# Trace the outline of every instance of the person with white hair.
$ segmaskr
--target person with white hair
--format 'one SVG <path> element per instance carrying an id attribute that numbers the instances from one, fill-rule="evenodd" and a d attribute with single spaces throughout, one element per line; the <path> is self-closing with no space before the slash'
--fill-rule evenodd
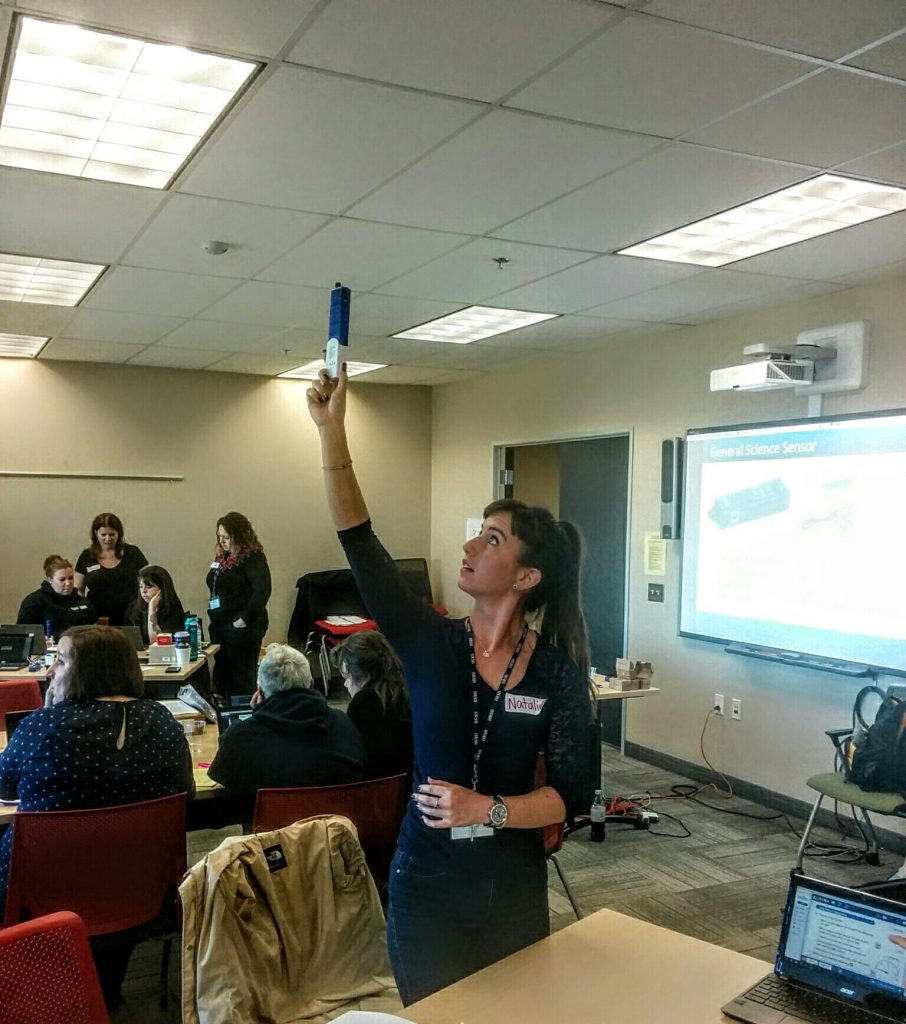
<path id="1" fill-rule="evenodd" d="M 249 718 L 234 724 L 223 733 L 217 753 L 208 774 L 227 789 L 239 793 L 251 793 L 260 788 L 329 785 L 360 781 L 364 777 L 365 753 L 360 733 L 345 714 L 329 706 L 324 696 L 312 687 L 311 671 L 306 656 L 288 645 L 270 644 L 258 668 L 257 689 L 252 699 L 253 711 Z"/>

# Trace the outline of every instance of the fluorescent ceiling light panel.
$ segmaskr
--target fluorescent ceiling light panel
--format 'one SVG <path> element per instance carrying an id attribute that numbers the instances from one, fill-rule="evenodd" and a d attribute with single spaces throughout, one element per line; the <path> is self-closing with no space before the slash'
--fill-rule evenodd
<path id="1" fill-rule="evenodd" d="M 103 271 L 105 266 L 0 253 L 0 300 L 69 306 L 76 306 Z"/>
<path id="2" fill-rule="evenodd" d="M 5 333 L 0 333 L 0 357 L 7 357 L 16 358 L 29 357 L 33 358 L 37 356 L 48 341 L 50 337 L 42 337 L 21 335 Z"/>
<path id="3" fill-rule="evenodd" d="M 482 306 L 472 306 L 391 336 L 397 338 L 461 344 L 467 344 L 557 317 L 561 314 L 531 312 Z"/>
<path id="4" fill-rule="evenodd" d="M 314 380 L 318 378 L 319 371 L 325 367 L 324 360 L 314 360 L 296 368 L 284 372 L 277 375 L 277 377 L 307 380 Z M 387 364 L 376 364 L 346 361 L 347 373 L 350 377 L 380 369 L 385 368 Z"/>
<path id="5" fill-rule="evenodd" d="M 0 127 L 0 164 L 164 189 L 257 68 L 257 64 L 99 32 L 72 25 L 21 17 L 17 50 L 12 61 Z"/>
<path id="6" fill-rule="evenodd" d="M 673 262 L 718 267 L 906 209 L 906 189 L 830 174 L 825 174 L 621 250 L 617 254 Z"/>

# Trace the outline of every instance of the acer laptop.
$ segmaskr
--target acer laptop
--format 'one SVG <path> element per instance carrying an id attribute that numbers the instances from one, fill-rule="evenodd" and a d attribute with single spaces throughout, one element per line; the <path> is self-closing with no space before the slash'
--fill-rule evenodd
<path id="1" fill-rule="evenodd" d="M 28 665 L 29 657 L 34 638 L 34 634 L 30 632 L 26 633 L 0 631 L 0 670 L 14 670 L 24 668 Z"/>
<path id="2" fill-rule="evenodd" d="M 43 624 L 0 624 L 0 633 L 18 633 L 33 634 L 33 642 L 30 654 L 31 657 L 43 656 L 46 649 L 46 638 Z"/>
<path id="3" fill-rule="evenodd" d="M 850 889 L 793 873 L 783 918 L 774 972 L 721 1009 L 728 1017 L 753 1024 L 790 1024 L 803 1020 L 825 1024 L 838 1021 L 884 1024 L 906 1020 L 906 906 L 863 891 Z"/>

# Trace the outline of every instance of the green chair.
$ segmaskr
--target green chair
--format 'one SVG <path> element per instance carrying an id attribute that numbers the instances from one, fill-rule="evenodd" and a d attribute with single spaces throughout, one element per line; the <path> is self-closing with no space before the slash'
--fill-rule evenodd
<path id="1" fill-rule="evenodd" d="M 801 870 L 809 835 L 823 800 L 828 798 L 851 807 L 854 820 L 866 843 L 865 861 L 871 865 L 879 865 L 879 843 L 868 812 L 906 818 L 906 801 L 900 793 L 866 791 L 848 780 L 843 770 L 815 774 L 807 780 L 807 785 L 818 793 L 799 845 L 797 856 L 797 870 Z M 847 765 L 846 743 L 853 733 L 853 728 L 828 730 L 827 734 L 835 746 L 838 764 Z"/>

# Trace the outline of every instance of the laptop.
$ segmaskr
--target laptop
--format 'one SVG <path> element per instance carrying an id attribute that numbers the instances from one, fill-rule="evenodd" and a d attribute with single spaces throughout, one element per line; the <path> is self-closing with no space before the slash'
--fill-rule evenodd
<path id="1" fill-rule="evenodd" d="M 216 706 L 217 717 L 218 737 L 222 736 L 227 729 L 238 722 L 248 719 L 253 713 L 253 709 L 250 704 L 239 704 L 232 706 Z"/>
<path id="2" fill-rule="evenodd" d="M 840 1020 L 879 1024 L 906 1019 L 906 906 L 869 893 L 821 881 L 793 872 L 783 918 L 774 972 L 721 1009 L 728 1017 L 753 1024 L 777 1024 L 805 1020 L 822 1023 Z"/>
<path id="3" fill-rule="evenodd" d="M 34 638 L 34 633 L 0 631 L 0 670 L 13 670 L 27 667 Z"/>
<path id="4" fill-rule="evenodd" d="M 142 637 L 141 629 L 137 626 L 126 625 L 116 627 L 119 631 L 126 635 L 136 652 L 142 652 L 147 650 Z"/>
<path id="5" fill-rule="evenodd" d="M 34 637 L 34 641 L 29 655 L 33 657 L 43 656 L 46 649 L 46 636 L 43 624 L 0 624 L 0 633 L 31 633 Z"/>

